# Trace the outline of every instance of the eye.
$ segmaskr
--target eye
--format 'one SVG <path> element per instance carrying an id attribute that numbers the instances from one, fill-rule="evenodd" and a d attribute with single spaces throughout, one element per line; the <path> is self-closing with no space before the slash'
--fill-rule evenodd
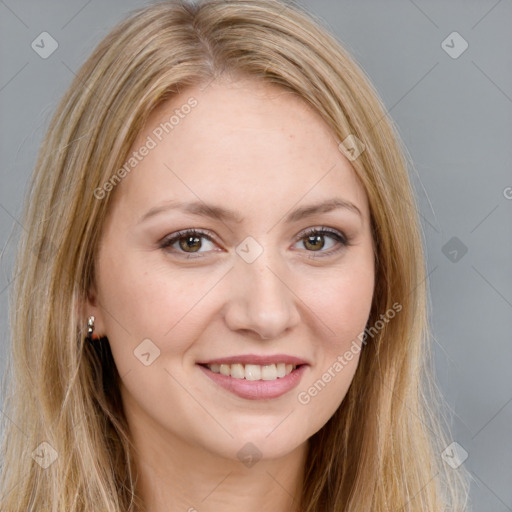
<path id="1" fill-rule="evenodd" d="M 314 257 L 320 257 L 332 255 L 350 244 L 346 236 L 342 233 L 333 229 L 325 227 L 310 229 L 300 234 L 299 237 L 298 242 L 302 242 L 308 252 L 321 253 L 312 255 Z M 333 250 L 322 250 L 326 248 L 331 249 L 333 246 L 337 248 Z M 326 242 L 326 238 L 331 239 L 331 242 Z"/>
<path id="2" fill-rule="evenodd" d="M 159 247 L 167 252 L 173 253 L 188 259 L 198 257 L 202 257 L 198 254 L 212 250 L 214 242 L 210 235 L 199 230 L 193 229 L 178 232 L 165 238 L 160 242 Z M 313 257 L 320 257 L 332 255 L 350 244 L 348 238 L 342 233 L 336 230 L 325 227 L 310 229 L 301 233 L 297 239 L 296 243 L 302 242 L 305 249 L 311 253 L 320 253 L 310 255 Z M 339 246 L 331 251 L 331 249 L 337 245 Z M 207 241 L 206 248 L 203 240 Z M 325 241 L 330 238 L 330 243 Z M 211 247 L 207 247 L 209 243 Z M 323 250 L 327 247 L 328 250 Z M 199 249 L 206 249 L 202 251 Z"/>
<path id="3" fill-rule="evenodd" d="M 203 239 L 206 239 L 209 244 L 213 244 L 212 238 L 207 234 L 198 230 L 192 229 L 178 232 L 164 239 L 160 243 L 160 248 L 169 252 L 173 252 L 188 258 L 200 257 L 198 256 L 194 256 L 195 253 L 204 252 L 199 250 L 204 247 Z"/>

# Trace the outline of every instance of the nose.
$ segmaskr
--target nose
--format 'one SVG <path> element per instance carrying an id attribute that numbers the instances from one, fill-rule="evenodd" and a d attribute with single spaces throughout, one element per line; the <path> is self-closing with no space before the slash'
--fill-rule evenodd
<path id="1" fill-rule="evenodd" d="M 298 325 L 300 321 L 300 314 L 297 306 L 300 301 L 291 288 L 293 282 L 289 273 L 283 265 L 278 265 L 276 258 L 270 259 L 265 251 L 254 262 L 248 263 L 240 258 L 236 261 L 234 269 L 230 273 L 229 294 L 225 319 L 230 330 L 256 334 L 262 339 L 274 339 Z"/>

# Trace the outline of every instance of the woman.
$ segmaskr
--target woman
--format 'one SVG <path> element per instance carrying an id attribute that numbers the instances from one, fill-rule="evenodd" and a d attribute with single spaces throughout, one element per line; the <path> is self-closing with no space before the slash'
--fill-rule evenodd
<path id="1" fill-rule="evenodd" d="M 184 2 L 165 2 L 141 9 L 119 24 L 99 45 L 81 69 L 54 116 L 36 166 L 23 224 L 28 227 L 20 243 L 12 315 L 12 360 L 3 449 L 2 506 L 7 511 L 173 511 L 184 510 L 361 511 L 439 511 L 464 509 L 464 481 L 440 460 L 447 442 L 430 407 L 424 262 L 416 207 L 398 137 L 366 76 L 324 27 L 299 8 L 274 0 L 214 0 L 195 5 Z"/>

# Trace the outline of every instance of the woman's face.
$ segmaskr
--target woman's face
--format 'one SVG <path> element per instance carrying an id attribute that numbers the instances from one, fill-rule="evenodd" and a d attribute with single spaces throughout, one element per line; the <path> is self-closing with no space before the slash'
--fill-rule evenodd
<path id="1" fill-rule="evenodd" d="M 202 91 L 191 87 L 155 110 L 135 143 L 121 182 L 113 184 L 115 198 L 102 233 L 95 289 L 91 291 L 88 313 L 96 316 L 96 333 L 107 335 L 121 379 L 121 393 L 130 428 L 148 443 L 194 446 L 202 452 L 231 459 L 254 456 L 272 458 L 283 456 L 303 444 L 329 420 L 344 398 L 359 361 L 358 336 L 364 329 L 370 312 L 374 286 L 373 247 L 366 193 L 322 118 L 297 97 L 278 88 L 253 81 L 215 82 Z M 207 368 L 199 363 L 224 361 L 234 364 Z M 303 364 L 283 378 L 294 362 Z"/>

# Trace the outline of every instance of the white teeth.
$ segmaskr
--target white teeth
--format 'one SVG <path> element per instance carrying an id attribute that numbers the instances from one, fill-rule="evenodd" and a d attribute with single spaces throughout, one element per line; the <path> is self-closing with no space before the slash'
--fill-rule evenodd
<path id="1" fill-rule="evenodd" d="M 264 380 L 275 380 L 277 377 L 277 369 L 275 364 L 270 364 L 272 365 L 265 365 L 261 367 L 261 379 Z"/>
<path id="2" fill-rule="evenodd" d="M 237 379 L 256 380 L 275 380 L 278 378 L 282 378 L 289 374 L 296 369 L 296 365 L 282 363 L 265 365 L 243 364 L 236 363 L 231 365 L 227 364 L 216 364 L 206 365 L 212 372 L 217 373 Z"/>
<path id="3" fill-rule="evenodd" d="M 256 365 L 249 364 L 245 365 L 245 376 L 246 380 L 260 380 L 261 378 L 261 366 L 257 365 Z"/>
<path id="4" fill-rule="evenodd" d="M 231 377 L 239 379 L 243 379 L 245 377 L 245 373 L 244 366 L 241 364 L 232 364 L 231 367 L 230 373 Z"/>

